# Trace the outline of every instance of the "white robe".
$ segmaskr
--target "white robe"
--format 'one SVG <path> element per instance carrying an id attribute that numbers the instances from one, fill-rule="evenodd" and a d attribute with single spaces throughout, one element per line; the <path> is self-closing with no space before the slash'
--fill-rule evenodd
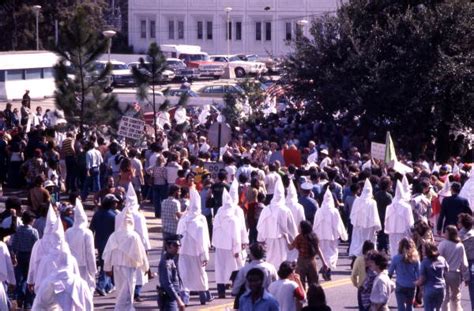
<path id="1" fill-rule="evenodd" d="M 338 240 L 319 240 L 319 246 L 326 262 L 331 270 L 335 270 L 337 265 L 338 255 Z"/>
<path id="2" fill-rule="evenodd" d="M 236 258 L 233 251 L 219 248 L 216 248 L 215 253 L 215 280 L 216 284 L 231 284 L 230 277 L 233 271 L 240 270 L 244 264 L 244 260 L 242 260 L 242 252 L 239 252 L 239 256 L 240 257 Z"/>
<path id="3" fill-rule="evenodd" d="M 366 240 L 370 240 L 371 241 L 376 245 L 376 233 L 380 228 L 376 227 L 364 228 L 358 227 L 354 227 L 353 230 L 351 243 L 349 251 L 349 256 L 358 256 L 362 255 L 362 249 L 363 245 Z"/>
<path id="4" fill-rule="evenodd" d="M 11 285 L 15 285 L 16 281 L 15 277 L 14 270 L 11 260 L 10 254 L 7 246 L 4 242 L 0 242 L 0 301 L 0 311 L 6 310 L 5 311 L 9 310 L 8 307 L 8 298 L 6 292 L 5 284 L 2 282 L 6 282 Z"/>
<path id="5" fill-rule="evenodd" d="M 134 289 L 136 284 L 136 280 L 137 268 L 132 267 L 120 266 L 113 266 L 114 277 L 114 281 L 116 288 L 117 292 L 116 297 L 117 297 L 114 309 L 116 311 L 134 311 L 135 309 L 133 305 Z"/>

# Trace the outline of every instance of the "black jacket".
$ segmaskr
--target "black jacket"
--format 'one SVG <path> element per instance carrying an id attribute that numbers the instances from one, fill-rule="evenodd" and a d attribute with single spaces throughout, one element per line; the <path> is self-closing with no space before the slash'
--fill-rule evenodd
<path id="1" fill-rule="evenodd" d="M 456 225 L 458 220 L 458 215 L 462 213 L 466 213 L 472 215 L 471 207 L 469 207 L 469 203 L 466 199 L 456 194 L 446 198 L 442 201 L 441 210 L 437 225 L 437 231 L 445 230 L 446 226 L 451 225 Z"/>

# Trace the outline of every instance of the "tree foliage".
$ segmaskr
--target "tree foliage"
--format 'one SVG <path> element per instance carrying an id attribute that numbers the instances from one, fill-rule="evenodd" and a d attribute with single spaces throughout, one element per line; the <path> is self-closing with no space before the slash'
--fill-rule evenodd
<path id="1" fill-rule="evenodd" d="M 285 60 L 284 80 L 290 84 L 294 97 L 308 101 L 307 112 L 312 119 L 335 118 L 340 125 L 349 126 L 358 125 L 358 129 L 365 132 L 374 131 L 382 135 L 389 129 L 399 139 L 399 143 L 415 152 L 425 142 L 437 137 L 439 160 L 446 159 L 443 146 L 447 141 L 450 130 L 473 126 L 472 116 L 474 112 L 473 95 L 473 5 L 467 0 L 407 0 L 401 1 L 379 0 L 353 0 L 342 6 L 335 15 L 327 15 L 313 21 L 310 32 L 312 37 L 294 41 L 295 49 Z"/>
<path id="2" fill-rule="evenodd" d="M 110 63 L 101 70 L 97 70 L 96 61 L 106 51 L 108 44 L 107 40 L 99 36 L 90 19 L 90 15 L 87 7 L 77 6 L 73 16 L 68 25 L 63 31 L 60 44 L 55 51 L 60 55 L 60 61 L 54 68 L 55 81 L 57 89 L 55 93 L 55 101 L 58 108 L 64 111 L 66 119 L 73 124 L 79 124 L 82 132 L 85 125 L 107 124 L 115 127 L 118 120 L 119 114 L 116 97 L 103 91 L 109 85 L 108 77 L 111 71 Z"/>
<path id="3" fill-rule="evenodd" d="M 108 3 L 104 0 L 59 0 L 49 1 L 27 0 L 5 0 L 0 2 L 0 30 L 0 50 L 24 50 L 36 48 L 35 25 L 35 14 L 32 7 L 35 5 L 42 5 L 39 15 L 39 27 L 40 49 L 54 50 L 55 46 L 55 22 L 58 22 L 59 35 L 73 16 L 75 9 L 80 6 L 87 11 L 91 28 L 99 32 L 105 29 L 104 15 L 104 11 Z"/>

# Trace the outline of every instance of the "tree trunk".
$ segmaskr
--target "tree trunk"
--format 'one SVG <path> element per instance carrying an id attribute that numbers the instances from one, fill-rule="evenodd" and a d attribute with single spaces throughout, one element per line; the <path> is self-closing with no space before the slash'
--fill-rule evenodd
<path id="1" fill-rule="evenodd" d="M 445 123 L 441 123 L 438 128 L 438 129 L 436 137 L 436 160 L 441 163 L 445 163 L 449 158 L 450 154 L 450 146 L 449 135 L 450 129 L 449 125 Z"/>

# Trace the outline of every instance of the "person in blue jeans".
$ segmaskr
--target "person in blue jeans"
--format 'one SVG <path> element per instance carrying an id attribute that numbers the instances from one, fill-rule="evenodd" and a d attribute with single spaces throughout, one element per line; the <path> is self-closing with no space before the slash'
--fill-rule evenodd
<path id="1" fill-rule="evenodd" d="M 413 301 L 415 294 L 415 283 L 419 276 L 419 265 L 420 267 L 419 255 L 413 240 L 404 237 L 399 243 L 398 255 L 393 256 L 388 273 L 391 279 L 396 272 L 396 287 L 395 292 L 398 309 L 400 311 L 409 311 L 413 310 Z"/>
<path id="2" fill-rule="evenodd" d="M 424 311 L 440 311 L 444 299 L 446 284 L 444 278 L 445 274 L 448 270 L 448 265 L 444 257 L 440 256 L 437 246 L 431 242 L 427 242 L 424 247 L 425 255 L 426 256 L 421 263 L 420 268 L 420 276 L 416 283 L 417 286 L 423 286 L 423 291 Z"/>
<path id="3" fill-rule="evenodd" d="M 102 256 L 105 246 L 110 236 L 115 230 L 115 220 L 116 214 L 115 209 L 119 201 L 114 194 L 107 194 L 102 201 L 100 209 L 96 211 L 91 220 L 90 229 L 94 235 L 94 244 L 98 251 L 98 265 L 99 275 L 96 287 L 96 290 L 99 295 L 104 296 L 113 290 L 114 286 L 111 278 L 104 272 L 104 263 Z"/>

